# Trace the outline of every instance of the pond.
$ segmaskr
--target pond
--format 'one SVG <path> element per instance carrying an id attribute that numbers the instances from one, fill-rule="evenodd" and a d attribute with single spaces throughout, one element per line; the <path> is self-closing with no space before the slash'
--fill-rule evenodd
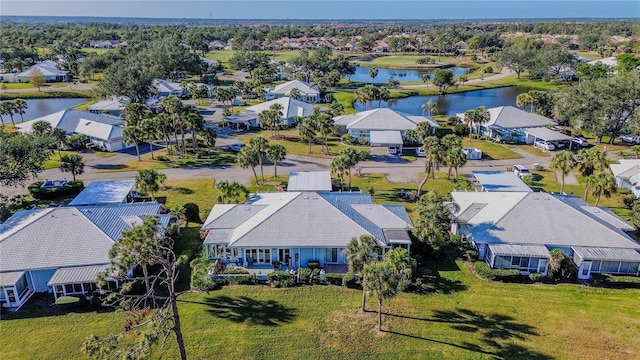
<path id="1" fill-rule="evenodd" d="M 75 106 L 83 103 L 89 100 L 84 98 L 48 98 L 44 99 L 26 99 L 27 107 L 25 114 L 23 115 L 24 121 L 32 120 L 38 118 Z M 10 116 L 2 116 L 4 123 L 11 123 Z M 21 121 L 20 115 L 17 114 L 13 116 L 15 122 Z"/>
<path id="2" fill-rule="evenodd" d="M 361 66 L 357 66 L 353 75 L 346 77 L 351 81 L 357 82 L 383 84 L 388 83 L 390 77 L 392 77 L 396 80 L 401 82 L 418 81 L 422 81 L 422 74 L 432 74 L 433 70 L 401 69 L 379 68 L 377 76 L 372 80 L 369 74 L 370 67 Z M 448 69 L 452 70 L 454 76 L 459 76 L 468 73 L 468 69 L 455 67 L 454 67 Z"/>
<path id="3" fill-rule="evenodd" d="M 387 107 L 397 111 L 415 115 L 422 115 L 421 106 L 430 100 L 436 103 L 439 114 L 443 115 L 452 116 L 458 113 L 463 113 L 468 110 L 483 106 L 490 108 L 502 106 L 516 106 L 516 96 L 534 89 L 520 86 L 499 88 L 479 90 L 452 94 L 429 96 L 412 96 L 404 98 L 392 100 L 388 102 L 381 102 L 380 107 Z M 367 110 L 378 108 L 378 100 L 367 104 Z M 360 103 L 354 103 L 354 108 L 358 111 L 362 111 L 364 106 Z"/>

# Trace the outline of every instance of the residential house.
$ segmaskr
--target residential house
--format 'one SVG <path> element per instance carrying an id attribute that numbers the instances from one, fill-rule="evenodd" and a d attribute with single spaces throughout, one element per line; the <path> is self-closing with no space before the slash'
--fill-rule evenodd
<path id="1" fill-rule="evenodd" d="M 132 147 L 135 145 L 126 143 L 123 135 L 124 125 L 124 121 L 122 118 L 106 114 L 99 114 L 77 110 L 67 109 L 32 120 L 21 123 L 16 126 L 18 130 L 23 133 L 27 133 L 31 132 L 33 124 L 39 121 L 44 121 L 49 123 L 54 128 L 58 128 L 62 129 L 69 135 L 78 134 L 82 134 L 87 136 L 91 142 L 101 149 L 108 151 L 118 151 Z"/>
<path id="2" fill-rule="evenodd" d="M 277 85 L 273 88 L 265 88 L 265 96 L 267 100 L 277 99 L 283 97 L 290 97 L 291 92 L 294 88 L 298 90 L 299 96 L 295 99 L 297 100 L 309 103 L 317 103 L 321 101 L 320 92 L 317 86 L 312 86 L 305 82 L 298 80 L 294 80 Z"/>
<path id="3" fill-rule="evenodd" d="M 188 92 L 181 83 L 174 82 L 162 79 L 154 79 L 152 82 L 152 87 L 156 89 L 158 96 L 163 97 L 172 96 L 176 96 L 180 98 L 186 96 Z"/>
<path id="4" fill-rule="evenodd" d="M 425 122 L 429 123 L 432 135 L 439 126 L 437 122 L 429 118 L 422 116 L 417 116 L 399 112 L 386 108 L 380 108 L 352 114 L 334 117 L 335 124 L 340 126 L 342 133 L 350 133 L 355 139 L 364 138 L 373 146 L 402 146 L 406 130 L 415 130 L 418 123 Z"/>
<path id="5" fill-rule="evenodd" d="M 610 168 L 615 178 L 617 187 L 621 188 L 625 188 L 631 191 L 636 197 L 640 197 L 640 159 L 620 159 L 618 164 L 611 164 Z"/>
<path id="6" fill-rule="evenodd" d="M 247 128 L 260 128 L 259 114 L 270 109 L 272 105 L 277 104 L 281 105 L 282 109 L 282 115 L 281 120 L 282 126 L 294 126 L 296 117 L 307 117 L 313 114 L 314 110 L 314 106 L 310 104 L 286 97 L 279 98 L 248 107 L 241 114 L 233 116 L 225 117 L 225 120 L 236 125 L 239 129 L 241 125 Z M 327 109 L 321 108 L 321 112 Z"/>
<path id="7" fill-rule="evenodd" d="M 64 82 L 69 81 L 70 77 L 69 75 L 69 71 L 61 70 L 57 67 L 59 65 L 54 61 L 50 60 L 46 60 L 41 62 L 37 63 L 21 72 L 14 75 L 14 79 L 10 80 L 13 81 L 27 83 L 33 75 L 34 71 L 39 71 L 43 75 L 46 82 Z"/>
<path id="8" fill-rule="evenodd" d="M 323 191 L 328 192 L 332 191 L 331 171 L 292 171 L 290 174 L 287 186 L 287 191 Z"/>
<path id="9" fill-rule="evenodd" d="M 213 40 L 207 44 L 209 50 L 223 50 L 227 47 L 227 43 L 221 40 Z"/>
<path id="10" fill-rule="evenodd" d="M 220 259 L 226 262 L 237 262 L 249 268 L 271 268 L 273 262 L 282 262 L 286 268 L 306 267 L 309 261 L 318 260 L 326 272 L 347 272 L 347 263 L 345 249 L 351 240 L 365 234 L 375 237 L 383 253 L 394 247 L 402 247 L 409 249 L 411 242 L 408 232 L 412 227 L 412 223 L 403 205 L 376 205 L 369 194 L 317 192 L 279 192 L 253 194 L 245 204 L 220 204 L 214 206 L 203 226 L 206 256 L 210 259 Z"/>
<path id="11" fill-rule="evenodd" d="M 614 57 L 607 57 L 609 58 L 605 58 L 596 60 L 588 61 L 587 64 L 591 65 L 595 65 L 600 64 L 605 65 L 611 68 L 616 67 L 618 64 L 618 60 Z"/>
<path id="12" fill-rule="evenodd" d="M 487 171 L 472 171 L 474 183 L 477 183 L 476 189 L 489 192 L 531 192 L 532 190 L 529 186 L 520 179 L 520 177 L 513 172 Z"/>
<path id="13" fill-rule="evenodd" d="M 120 237 L 123 231 L 141 223 L 146 215 L 156 215 L 160 216 L 163 229 L 169 224 L 169 215 L 160 215 L 161 204 L 148 203 L 111 206 L 42 208 L 20 211 L 16 213 L 0 225 L 0 268 L 0 304 L 8 308 L 19 309 L 33 293 L 48 292 L 55 296 L 85 294 L 97 290 L 96 276 L 109 266 L 109 250 Z M 112 281 L 107 286 L 108 290 L 117 288 L 118 284 Z"/>
<path id="14" fill-rule="evenodd" d="M 571 137 L 546 128 L 546 126 L 555 125 L 555 121 L 541 115 L 529 112 L 510 106 L 502 106 L 488 109 L 490 117 L 489 121 L 481 125 L 480 133 L 489 138 L 498 141 L 511 141 L 532 144 L 537 140 L 544 140 L 554 142 L 566 142 L 571 140 Z M 464 122 L 465 116 L 464 112 L 456 115 Z M 474 122 L 472 129 L 473 133 L 477 133 L 477 126 Z"/>
<path id="15" fill-rule="evenodd" d="M 119 97 L 112 97 L 108 99 L 102 100 L 88 106 L 87 110 L 92 113 L 99 114 L 107 114 L 115 116 L 120 116 L 121 113 L 129 103 L 130 99 L 127 97 L 121 96 Z M 155 97 L 153 97 L 146 101 L 145 105 L 148 110 L 155 114 L 160 112 L 162 108 L 160 100 Z"/>
<path id="16" fill-rule="evenodd" d="M 132 199 L 132 191 L 135 186 L 135 180 L 109 180 L 107 181 L 93 181 L 80 192 L 69 204 L 71 206 L 93 206 L 116 205 L 125 204 Z"/>
<path id="17" fill-rule="evenodd" d="M 572 258 L 577 269 L 578 279 L 589 279 L 593 273 L 637 274 L 640 263 L 640 245 L 626 233 L 635 229 L 608 209 L 590 206 L 579 197 L 565 195 L 534 192 L 469 192 L 455 191 L 451 193 L 452 203 L 448 204 L 454 217 L 451 229 L 453 234 L 461 235 L 476 248 L 480 259 L 486 261 L 492 268 L 517 269 L 526 274 L 533 272 L 546 274 L 551 250 L 559 249 Z"/>

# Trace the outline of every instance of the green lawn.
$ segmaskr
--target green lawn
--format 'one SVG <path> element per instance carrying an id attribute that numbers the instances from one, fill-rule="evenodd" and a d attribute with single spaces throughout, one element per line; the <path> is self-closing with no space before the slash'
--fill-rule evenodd
<path id="1" fill-rule="evenodd" d="M 547 151 L 544 151 L 536 147 L 529 145 L 523 145 L 517 147 L 534 155 L 539 156 L 549 157 L 553 154 L 552 153 Z"/>
<path id="2" fill-rule="evenodd" d="M 60 165 L 60 158 L 62 155 L 66 155 L 77 154 L 77 152 L 71 151 L 53 151 L 52 155 L 51 156 L 48 161 L 45 161 L 44 166 L 45 170 L 49 169 L 56 168 Z"/>
<path id="3" fill-rule="evenodd" d="M 483 151 L 483 156 L 488 157 L 495 160 L 506 159 L 515 159 L 522 158 L 521 155 L 513 151 L 504 145 L 476 139 L 469 141 L 468 137 L 463 137 L 463 147 L 468 147 L 477 148 Z"/>
<path id="4" fill-rule="evenodd" d="M 383 304 L 385 332 L 377 333 L 374 329 L 377 315 L 373 312 L 362 313 L 358 309 L 361 298 L 361 291 L 333 286 L 304 286 L 288 289 L 277 289 L 261 286 L 231 286 L 207 293 L 180 296 L 180 310 L 188 355 L 192 358 L 291 359 L 323 359 L 328 358 L 363 359 L 636 359 L 640 353 L 640 311 L 637 305 L 640 290 L 613 290 L 575 285 L 533 285 L 496 283 L 481 280 L 471 274 L 464 263 L 449 261 L 433 265 L 439 276 L 434 279 L 431 292 L 424 294 L 403 294 Z M 124 321 L 123 313 L 72 313 L 56 316 L 47 316 L 41 312 L 21 312 L 2 322 L 0 329 L 0 352 L 3 358 L 81 358 L 80 346 L 88 334 L 104 335 L 122 328 Z M 154 350 L 152 358 L 177 358 L 174 339 L 170 337 L 166 347 Z M 369 298 L 367 309 L 375 309 L 374 300 Z"/>
<path id="5" fill-rule="evenodd" d="M 328 136 L 328 144 L 330 155 L 321 153 L 321 145 L 317 144 L 312 144 L 311 149 L 311 153 L 309 153 L 309 147 L 308 143 L 300 138 L 297 129 L 281 130 L 280 133 L 280 138 L 276 140 L 277 139 L 271 137 L 271 132 L 267 130 L 264 130 L 244 136 L 239 139 L 243 142 L 248 143 L 252 137 L 261 136 L 267 138 L 270 144 L 281 144 L 286 148 L 287 154 L 293 154 L 330 159 L 341 150 L 347 146 L 340 142 L 339 138 L 332 136 Z M 357 146 L 358 150 L 363 151 L 369 151 L 369 146 Z M 317 141 L 322 140 L 318 136 Z"/>

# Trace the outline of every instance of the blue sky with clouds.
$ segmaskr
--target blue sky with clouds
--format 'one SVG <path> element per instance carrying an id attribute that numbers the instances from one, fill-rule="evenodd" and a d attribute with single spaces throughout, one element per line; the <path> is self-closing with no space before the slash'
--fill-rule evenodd
<path id="1" fill-rule="evenodd" d="M 640 18 L 640 0 L 587 1 L 577 0 L 559 0 L 555 1 L 541 0 L 408 0 L 386 1 L 355 0 L 337 1 L 307 0 L 289 0 L 279 1 L 261 0 L 238 0 L 232 1 L 202 0 L 198 1 L 188 0 L 132 0 L 1 0 L 0 5 L 0 15 L 53 16 L 91 16 L 114 17 L 246 19 L 485 19 L 532 18 Z"/>

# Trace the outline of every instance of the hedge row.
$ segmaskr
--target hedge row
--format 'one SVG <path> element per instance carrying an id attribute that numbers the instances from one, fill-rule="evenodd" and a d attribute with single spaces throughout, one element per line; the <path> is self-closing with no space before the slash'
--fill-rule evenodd
<path id="1" fill-rule="evenodd" d="M 521 278 L 521 274 L 519 270 L 492 269 L 486 262 L 480 261 L 475 262 L 475 270 L 478 275 L 486 279 L 491 280 L 507 282 L 512 281 L 516 281 Z"/>
<path id="2" fill-rule="evenodd" d="M 40 186 L 45 182 L 41 181 L 37 181 L 29 185 L 28 189 L 31 195 L 35 198 L 41 200 L 53 200 L 62 197 L 71 196 L 77 194 L 84 189 L 84 185 L 81 179 L 74 181 L 69 181 L 65 186 L 57 188 L 50 188 L 42 189 Z"/>

